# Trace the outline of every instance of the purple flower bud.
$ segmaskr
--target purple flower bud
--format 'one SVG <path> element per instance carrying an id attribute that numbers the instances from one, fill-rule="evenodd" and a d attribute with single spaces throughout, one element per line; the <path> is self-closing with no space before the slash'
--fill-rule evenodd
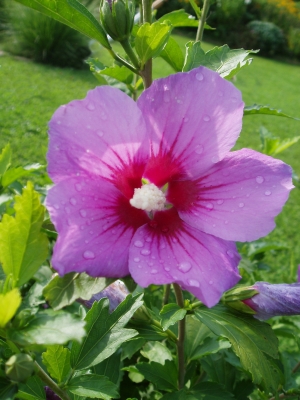
<path id="1" fill-rule="evenodd" d="M 257 282 L 251 287 L 259 292 L 251 298 L 242 301 L 256 312 L 255 317 L 260 320 L 266 320 L 274 316 L 295 315 L 300 314 L 300 283 L 288 284 L 272 284 L 265 282 Z"/>
<path id="2" fill-rule="evenodd" d="M 91 299 L 86 301 L 80 300 L 78 301 L 83 304 L 88 308 L 92 308 L 91 307 L 94 302 L 106 297 L 109 299 L 109 308 L 110 312 L 114 311 L 119 304 L 124 300 L 129 293 L 128 289 L 127 288 L 123 282 L 119 280 L 117 280 L 106 288 L 100 292 L 94 295 L 93 295 Z"/>
<path id="3" fill-rule="evenodd" d="M 46 400 L 61 400 L 59 396 L 52 391 L 49 387 L 45 386 L 44 388 L 46 395 Z"/>

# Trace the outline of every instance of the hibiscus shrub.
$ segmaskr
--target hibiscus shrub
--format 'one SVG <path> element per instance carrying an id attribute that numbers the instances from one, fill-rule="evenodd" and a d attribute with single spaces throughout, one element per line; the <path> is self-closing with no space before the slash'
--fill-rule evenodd
<path id="1" fill-rule="evenodd" d="M 293 188 L 291 167 L 271 156 L 296 143 L 299 137 L 283 142 L 264 133 L 262 153 L 249 149 L 231 151 L 241 131 L 243 115 L 264 114 L 285 117 L 290 116 L 266 106 L 245 106 L 240 91 L 228 80 L 251 62 L 248 49 L 231 50 L 227 45 L 203 52 L 201 41 L 209 4 L 206 0 L 201 13 L 195 2 L 191 2 L 199 22 L 183 11 L 172 12 L 154 22 L 151 15 L 151 1 L 142 1 L 143 21 L 134 27 L 135 7 L 130 0 L 100 1 L 101 25 L 78 0 L 56 2 L 19 0 L 24 4 L 69 25 L 100 43 L 113 57 L 116 63 L 107 67 L 94 59 L 88 60 L 91 70 L 99 80 L 99 86 L 88 92 L 85 98 L 59 107 L 49 122 L 48 172 L 53 184 L 49 187 L 36 187 L 29 181 L 25 187 L 19 179 L 42 167 L 34 165 L 24 168 L 11 165 L 12 154 L 9 144 L 0 153 L 0 187 L 2 218 L 0 225 L 0 398 L 84 400 L 89 398 L 110 399 L 264 399 L 298 395 L 297 379 L 300 354 L 295 341 L 289 341 L 300 333 L 297 323 L 276 318 L 300 313 L 299 283 L 269 284 L 261 279 L 265 253 L 281 249 L 279 245 L 263 242 L 247 243 L 266 235 L 275 228 L 274 218 L 279 214 Z M 171 34 L 172 28 L 177 26 L 198 27 L 196 40 L 187 43 L 185 56 Z M 172 66 L 176 73 L 152 82 L 151 61 L 160 55 Z M 107 32 L 124 47 L 126 58 L 117 54 L 107 36 Z M 262 321 L 274 317 L 270 324 Z"/>

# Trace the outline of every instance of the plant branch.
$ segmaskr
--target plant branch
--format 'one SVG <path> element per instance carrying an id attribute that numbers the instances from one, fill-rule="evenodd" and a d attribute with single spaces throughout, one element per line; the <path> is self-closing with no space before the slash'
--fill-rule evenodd
<path id="1" fill-rule="evenodd" d="M 204 29 L 208 12 L 210 3 L 210 0 L 204 0 L 203 7 L 201 12 L 201 16 L 199 22 L 198 28 L 196 36 L 196 42 L 201 42 L 202 40 Z"/>
<path id="2" fill-rule="evenodd" d="M 114 59 L 115 60 L 119 62 L 130 70 L 136 74 L 140 75 L 140 72 L 129 63 L 117 54 L 112 50 L 109 50 L 109 52 Z"/>
<path id="3" fill-rule="evenodd" d="M 152 58 L 145 63 L 144 70 L 140 73 L 143 79 L 144 85 L 144 89 L 146 89 L 151 86 L 152 82 Z M 152 23 L 152 0 L 142 0 L 142 18 L 144 23 Z"/>
<path id="4" fill-rule="evenodd" d="M 120 42 L 120 43 L 128 56 L 133 64 L 135 68 L 139 70 L 140 66 L 139 60 L 138 59 L 135 53 L 132 48 L 128 39 L 124 39 L 126 40 Z"/>
<path id="5" fill-rule="evenodd" d="M 293 369 L 292 368 L 292 373 L 298 372 L 297 371 L 300 367 L 300 363 L 299 361 Z"/>
<path id="6" fill-rule="evenodd" d="M 164 286 L 164 293 L 163 302 L 163 306 L 167 304 L 169 300 L 169 298 L 171 286 L 172 285 L 168 284 Z"/>
<path id="7" fill-rule="evenodd" d="M 42 381 L 54 392 L 63 400 L 70 400 L 70 398 L 67 393 L 60 388 L 40 366 L 37 362 L 35 362 L 35 366 L 37 370 L 37 374 Z"/>
<path id="8" fill-rule="evenodd" d="M 178 364 L 178 384 L 179 390 L 183 388 L 184 387 L 185 371 L 184 345 L 185 333 L 185 318 L 181 319 L 183 320 L 178 321 L 178 340 L 177 344 Z M 184 300 L 183 296 L 182 291 L 179 285 L 174 283 L 173 286 L 175 293 L 177 303 L 180 308 L 184 308 Z"/>

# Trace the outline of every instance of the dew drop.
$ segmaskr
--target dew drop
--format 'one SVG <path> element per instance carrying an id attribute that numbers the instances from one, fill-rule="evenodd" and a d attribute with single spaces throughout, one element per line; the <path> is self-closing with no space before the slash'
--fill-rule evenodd
<path id="1" fill-rule="evenodd" d="M 81 184 L 77 183 L 75 184 L 75 188 L 79 193 L 82 189 L 82 188 Z"/>
<path id="2" fill-rule="evenodd" d="M 195 148 L 195 153 L 200 154 L 202 154 L 203 150 L 203 146 L 201 145 L 197 145 Z"/>
<path id="3" fill-rule="evenodd" d="M 212 203 L 208 203 L 207 202 L 206 207 L 208 210 L 212 210 L 214 207 Z"/>
<path id="4" fill-rule="evenodd" d="M 151 241 L 152 243 L 152 238 L 150 236 L 146 238 L 146 242 L 150 243 Z"/>
<path id="5" fill-rule="evenodd" d="M 218 94 L 221 98 L 223 96 L 223 92 L 221 91 L 219 91 Z"/>
<path id="6" fill-rule="evenodd" d="M 144 243 L 143 245 L 143 242 L 142 242 L 138 240 L 134 242 L 134 246 L 139 248 L 143 247 Z"/>
<path id="7" fill-rule="evenodd" d="M 211 159 L 211 160 L 213 163 L 217 163 L 219 160 L 218 156 L 213 156 Z"/>
<path id="8" fill-rule="evenodd" d="M 151 272 L 151 274 L 157 274 L 158 271 L 155 269 L 153 269 L 149 272 Z"/>
<path id="9" fill-rule="evenodd" d="M 183 101 L 181 99 L 177 99 L 176 102 L 179 104 L 183 104 Z"/>
<path id="10" fill-rule="evenodd" d="M 256 178 L 256 182 L 260 184 L 264 182 L 264 178 L 261 176 L 257 176 Z"/>
<path id="11" fill-rule="evenodd" d="M 86 259 L 93 259 L 95 258 L 95 254 L 91 251 L 88 250 L 83 253 L 83 257 Z"/>
<path id="12" fill-rule="evenodd" d="M 164 91 L 163 100 L 165 103 L 169 103 L 170 101 L 170 94 L 169 90 L 165 90 L 167 91 Z"/>
<path id="13" fill-rule="evenodd" d="M 221 200 L 217 200 L 217 204 L 220 205 L 224 203 L 224 200 L 220 199 Z"/>
<path id="14" fill-rule="evenodd" d="M 179 264 L 178 268 L 181 272 L 186 273 L 192 268 L 192 265 L 188 262 L 183 262 Z"/>
<path id="15" fill-rule="evenodd" d="M 159 248 L 159 249 L 163 249 L 167 246 L 163 243 L 162 243 Z"/>
<path id="16" fill-rule="evenodd" d="M 169 267 L 165 267 L 164 270 L 168 272 L 170 271 L 170 268 Z"/>
<path id="17" fill-rule="evenodd" d="M 204 121 L 206 122 L 210 121 L 210 117 L 207 115 L 206 114 L 203 118 Z"/>
<path id="18" fill-rule="evenodd" d="M 60 125 L 61 123 L 60 119 L 59 121 L 58 119 L 57 124 Z"/>
<path id="19" fill-rule="evenodd" d="M 54 208 L 57 210 L 61 207 L 57 204 L 54 204 Z"/>
<path id="20" fill-rule="evenodd" d="M 91 102 L 87 105 L 87 109 L 91 111 L 94 111 L 95 110 L 95 106 L 94 103 Z"/>
<path id="21" fill-rule="evenodd" d="M 178 241 L 178 239 L 176 238 L 172 238 L 172 242 L 175 243 L 179 242 Z"/>
<path id="22" fill-rule="evenodd" d="M 197 73 L 196 75 L 196 79 L 199 81 L 201 81 L 205 78 L 204 77 L 202 73 Z"/>
<path id="23" fill-rule="evenodd" d="M 72 197 L 72 199 L 71 197 L 69 201 L 71 202 L 69 203 L 75 206 L 77 203 L 76 199 Z"/>
<path id="24" fill-rule="evenodd" d="M 85 239 L 87 240 L 83 241 L 87 244 L 89 243 L 89 240 Z"/>
<path id="25" fill-rule="evenodd" d="M 189 281 L 188 279 L 188 284 L 193 287 L 200 287 L 200 284 L 197 280 L 191 279 Z"/>
<path id="26" fill-rule="evenodd" d="M 103 120 L 106 120 L 107 119 L 107 115 L 103 112 L 100 114 L 100 118 Z"/>
<path id="27" fill-rule="evenodd" d="M 188 116 L 187 118 L 186 116 L 184 119 L 184 122 L 188 122 L 189 120 Z"/>
<path id="28" fill-rule="evenodd" d="M 104 134 L 104 132 L 100 130 L 99 130 L 95 133 L 100 137 L 102 137 Z"/>
<path id="29" fill-rule="evenodd" d="M 264 194 L 267 196 L 270 196 L 272 192 L 268 190 L 266 191 L 265 192 Z"/>
<path id="30" fill-rule="evenodd" d="M 242 208 L 243 208 L 245 204 L 242 202 L 240 204 L 239 202 L 239 207 Z"/>
<path id="31" fill-rule="evenodd" d="M 231 250 L 227 250 L 226 254 L 227 252 L 227 254 L 230 258 L 234 258 L 234 254 Z"/>
<path id="32" fill-rule="evenodd" d="M 150 250 L 146 249 L 143 249 L 143 251 L 142 249 L 140 253 L 145 256 L 149 255 L 151 253 Z M 140 245 L 139 247 L 141 247 Z M 135 244 L 136 246 L 136 243 Z"/>
<path id="33" fill-rule="evenodd" d="M 87 215 L 87 214 L 86 210 L 82 209 L 81 208 L 80 213 L 81 217 L 85 218 Z"/>
<path id="34" fill-rule="evenodd" d="M 212 285 L 213 283 L 212 279 L 211 281 L 210 279 L 209 284 Z"/>
<path id="35" fill-rule="evenodd" d="M 69 207 L 67 206 L 65 207 L 64 208 L 66 213 L 69 214 L 71 213 L 69 212 L 71 212 Z"/>
<path id="36" fill-rule="evenodd" d="M 228 224 L 228 220 L 225 220 L 224 223 L 225 224 L 227 225 Z"/>
<path id="37" fill-rule="evenodd" d="M 141 260 L 137 257 L 135 257 L 134 260 L 134 262 L 139 262 Z"/>

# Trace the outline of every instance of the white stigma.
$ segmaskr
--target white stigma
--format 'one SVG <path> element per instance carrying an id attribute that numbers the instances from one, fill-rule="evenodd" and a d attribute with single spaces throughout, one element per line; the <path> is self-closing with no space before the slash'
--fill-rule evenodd
<path id="1" fill-rule="evenodd" d="M 166 201 L 166 197 L 162 190 L 161 191 L 158 187 L 151 183 L 143 185 L 141 188 L 134 189 L 134 195 L 130 200 L 130 204 L 134 207 L 148 212 L 155 211 L 159 211 L 165 208 Z"/>

